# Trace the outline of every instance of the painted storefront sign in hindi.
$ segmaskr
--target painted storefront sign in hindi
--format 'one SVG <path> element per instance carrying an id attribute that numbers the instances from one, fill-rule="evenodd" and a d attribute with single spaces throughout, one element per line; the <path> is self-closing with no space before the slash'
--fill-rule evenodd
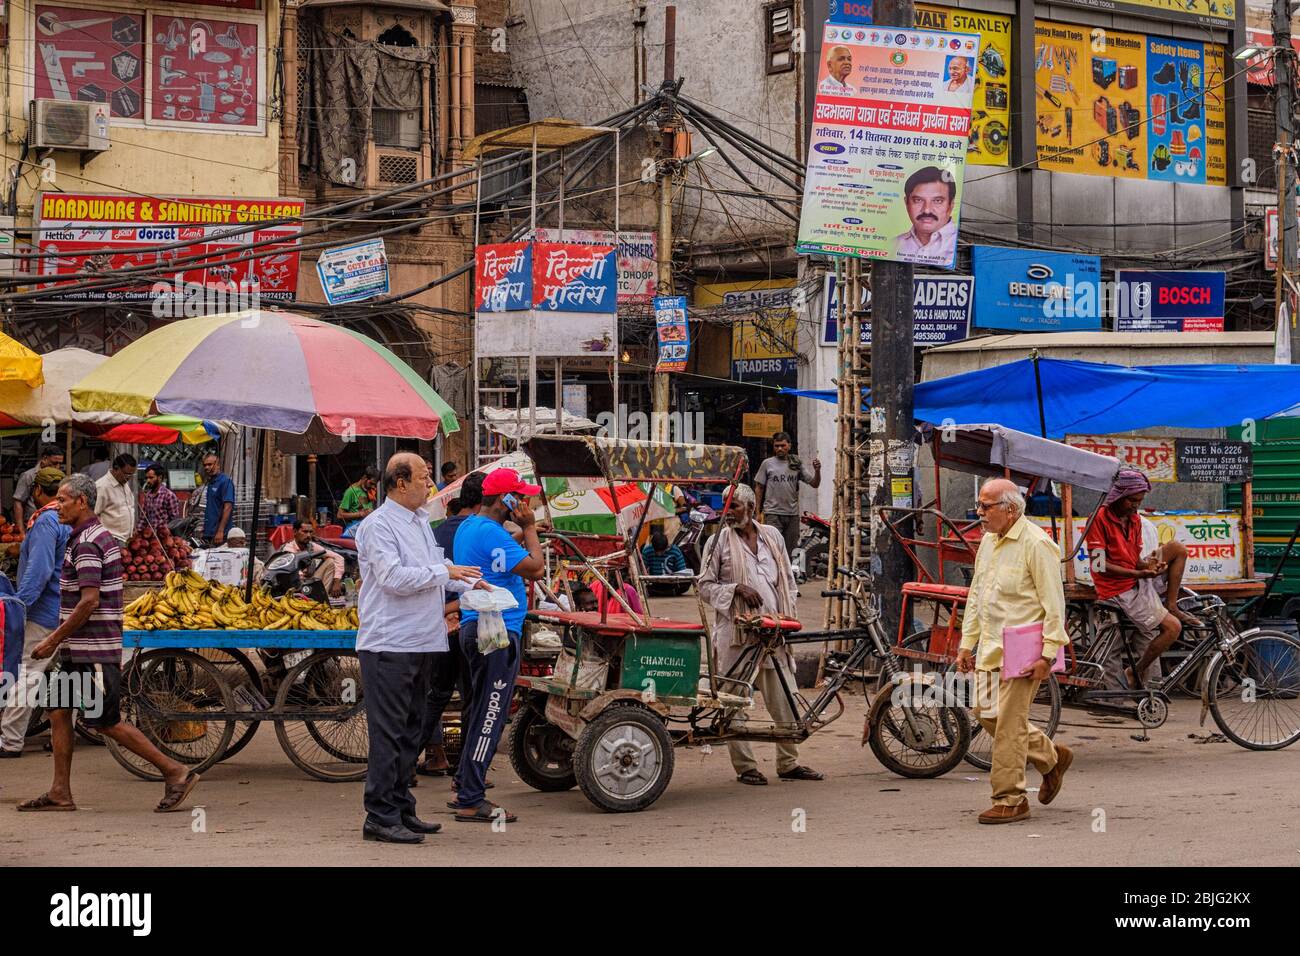
<path id="1" fill-rule="evenodd" d="M 654 232 L 615 232 L 611 230 L 537 228 L 534 236 L 538 241 L 616 246 L 618 267 L 617 300 L 619 304 L 650 304 L 655 297 L 657 285 L 656 236 Z"/>
<path id="2" fill-rule="evenodd" d="M 1174 439 L 1123 435 L 1098 436 L 1094 435 L 1072 435 L 1066 437 L 1066 444 L 1078 448 L 1118 460 L 1122 463 L 1140 470 L 1153 482 L 1177 482 Z"/>
<path id="3" fill-rule="evenodd" d="M 955 262 L 960 205 L 980 37 L 974 34 L 829 24 L 825 25 L 797 249 L 804 253 L 854 256 L 952 268 Z"/>
<path id="4" fill-rule="evenodd" d="M 1160 545 L 1176 540 L 1187 548 L 1188 558 L 1184 576 L 1184 584 L 1220 582 L 1241 579 L 1243 572 L 1243 556 L 1240 512 L 1227 512 L 1211 514 L 1143 514 L 1155 525 Z M 1091 559 L 1084 544 L 1083 533 L 1089 518 L 1076 516 L 1073 520 L 1074 564 L 1076 580 L 1091 585 Z M 1029 519 L 1051 534 L 1051 518 L 1034 516 Z"/>

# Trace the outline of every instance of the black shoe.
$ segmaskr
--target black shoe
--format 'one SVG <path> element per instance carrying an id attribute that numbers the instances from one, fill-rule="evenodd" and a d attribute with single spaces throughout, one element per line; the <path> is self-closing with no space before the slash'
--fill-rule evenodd
<path id="1" fill-rule="evenodd" d="M 12 750 L 0 749 L 0 758 L 20 758 L 23 754 L 21 750 Z"/>
<path id="2" fill-rule="evenodd" d="M 363 826 L 363 838 L 368 841 L 372 841 L 402 844 L 417 844 L 424 842 L 424 836 L 420 833 L 414 832 L 405 825 L 385 826 L 367 822 Z"/>
<path id="3" fill-rule="evenodd" d="M 434 834 L 440 832 L 441 828 L 441 823 L 432 823 L 426 822 L 412 815 L 402 816 L 402 825 L 412 832 L 419 834 Z"/>
<path id="4" fill-rule="evenodd" d="M 1184 121 L 1189 121 L 1199 119 L 1201 115 L 1201 108 L 1199 99 L 1191 99 L 1180 115 Z"/>
<path id="5" fill-rule="evenodd" d="M 1156 84 L 1168 84 L 1173 82 L 1176 77 L 1176 68 L 1173 61 L 1171 60 L 1166 62 L 1162 68 L 1154 75 L 1153 80 Z"/>

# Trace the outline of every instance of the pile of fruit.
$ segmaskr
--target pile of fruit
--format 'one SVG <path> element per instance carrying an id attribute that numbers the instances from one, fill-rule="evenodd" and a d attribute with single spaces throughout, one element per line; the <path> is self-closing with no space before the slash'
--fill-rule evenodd
<path id="1" fill-rule="evenodd" d="M 244 600 L 242 588 L 206 580 L 195 571 L 174 571 L 166 574 L 164 589 L 147 592 L 124 608 L 124 628 L 130 630 L 213 629 L 242 630 L 351 630 L 359 626 L 356 608 L 337 608 L 297 596 L 285 595 L 273 600 L 264 589 L 254 589 L 251 603 Z"/>
<path id="2" fill-rule="evenodd" d="M 0 516 L 0 543 L 16 543 L 21 542 L 24 536 L 22 530 L 16 525 L 4 518 Z"/>
<path id="3" fill-rule="evenodd" d="M 133 536 L 122 549 L 122 556 L 126 581 L 162 581 L 167 574 L 174 570 L 188 570 L 192 564 L 189 545 L 179 537 L 173 536 L 165 526 L 156 533 L 152 527 L 146 525 Z"/>

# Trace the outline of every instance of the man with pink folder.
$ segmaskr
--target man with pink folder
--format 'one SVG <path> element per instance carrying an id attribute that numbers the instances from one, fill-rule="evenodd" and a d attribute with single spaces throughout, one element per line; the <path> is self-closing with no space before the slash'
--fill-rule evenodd
<path id="1" fill-rule="evenodd" d="M 1065 605 L 1058 547 L 1046 532 L 1024 519 L 1025 500 L 1015 484 L 1007 479 L 992 479 L 981 487 L 977 509 L 985 533 L 978 550 L 965 613 L 957 668 L 964 673 L 974 672 L 974 714 L 993 739 L 991 780 L 994 805 L 977 818 L 981 824 L 1009 823 L 1029 818 L 1025 771 L 1027 761 L 1044 775 L 1037 799 L 1048 805 L 1060 790 L 1062 779 L 1074 759 L 1070 748 L 1055 744 L 1029 721 L 1029 709 L 1041 682 L 1064 661 L 1058 660 L 1068 639 L 1064 626 Z"/>

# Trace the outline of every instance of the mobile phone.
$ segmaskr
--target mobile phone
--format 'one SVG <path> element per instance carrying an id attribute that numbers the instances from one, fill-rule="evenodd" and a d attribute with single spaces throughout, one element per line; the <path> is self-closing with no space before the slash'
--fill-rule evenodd
<path id="1" fill-rule="evenodd" d="M 502 499 L 503 503 L 510 511 L 514 511 L 518 505 L 518 500 L 514 494 L 506 493 Z"/>

